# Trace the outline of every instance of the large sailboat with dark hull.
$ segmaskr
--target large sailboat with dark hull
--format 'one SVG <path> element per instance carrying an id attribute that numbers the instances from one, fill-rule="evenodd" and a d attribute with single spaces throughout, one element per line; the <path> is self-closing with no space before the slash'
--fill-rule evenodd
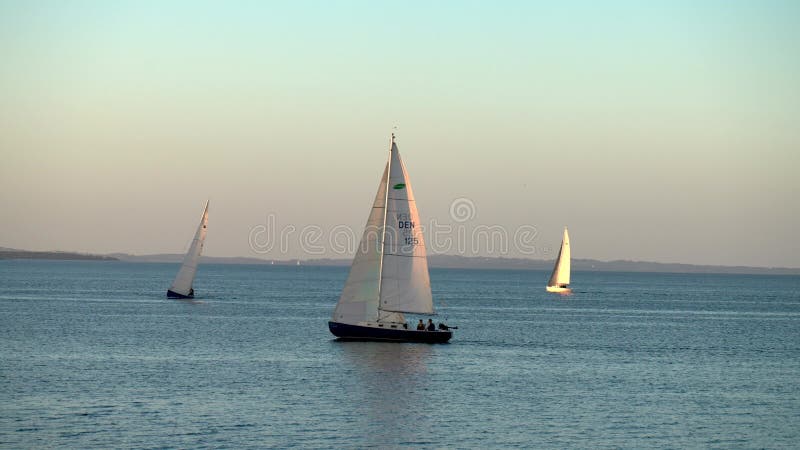
<path id="1" fill-rule="evenodd" d="M 192 286 L 203 247 L 206 235 L 208 218 L 208 201 L 207 201 L 201 220 L 196 232 L 177 275 L 171 286 L 167 292 L 167 298 L 180 299 L 189 299 L 194 298 L 194 290 Z"/>
<path id="2" fill-rule="evenodd" d="M 355 256 L 346 282 L 329 324 L 330 332 L 340 339 L 440 343 L 448 342 L 453 335 L 449 329 L 424 330 L 409 329 L 404 314 L 434 315 L 434 311 L 425 246 L 418 213 L 408 175 L 392 134 L 390 153 L 361 241 Z"/>

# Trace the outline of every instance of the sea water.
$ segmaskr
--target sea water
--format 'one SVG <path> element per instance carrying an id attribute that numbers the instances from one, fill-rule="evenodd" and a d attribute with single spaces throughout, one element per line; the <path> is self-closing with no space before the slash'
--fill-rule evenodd
<path id="1" fill-rule="evenodd" d="M 800 277 L 574 272 L 571 296 L 545 293 L 546 272 L 432 269 L 431 284 L 440 319 L 459 327 L 449 345 L 336 342 L 326 327 L 347 274 L 346 267 L 243 265 L 202 265 L 196 278 L 194 301 L 167 300 L 164 295 L 179 265 L 110 262 L 0 261 L 0 446 L 7 448 L 89 448 L 440 447 L 463 448 L 510 447 L 539 448 L 788 448 L 800 446 Z"/>

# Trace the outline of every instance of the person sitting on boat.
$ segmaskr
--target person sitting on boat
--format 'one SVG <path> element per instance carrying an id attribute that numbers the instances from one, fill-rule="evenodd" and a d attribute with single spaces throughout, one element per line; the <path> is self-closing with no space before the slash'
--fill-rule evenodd
<path id="1" fill-rule="evenodd" d="M 417 330 L 423 331 L 425 330 L 425 326 L 422 319 L 420 319 L 418 324 L 417 326 Z"/>
<path id="2" fill-rule="evenodd" d="M 429 318 L 428 321 L 427 331 L 436 331 L 436 328 L 432 320 L 432 319 Z"/>
<path id="3" fill-rule="evenodd" d="M 446 323 L 440 322 L 438 325 L 438 329 L 444 331 L 446 331 L 450 329 L 450 327 L 445 324 Z"/>

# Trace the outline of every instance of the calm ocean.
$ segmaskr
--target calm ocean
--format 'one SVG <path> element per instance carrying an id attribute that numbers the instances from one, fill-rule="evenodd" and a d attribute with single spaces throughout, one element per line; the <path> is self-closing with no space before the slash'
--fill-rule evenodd
<path id="1" fill-rule="evenodd" d="M 431 270 L 432 288 L 440 316 L 459 328 L 449 345 L 334 342 L 326 325 L 349 269 L 302 266 L 202 265 L 196 282 L 197 302 L 177 301 L 163 298 L 179 265 L 108 262 L 0 261 L 0 448 L 406 447 L 645 448 L 798 448 L 800 444 L 800 277 L 573 272 L 574 295 L 565 297 L 544 293 L 548 273 L 519 271 Z"/>

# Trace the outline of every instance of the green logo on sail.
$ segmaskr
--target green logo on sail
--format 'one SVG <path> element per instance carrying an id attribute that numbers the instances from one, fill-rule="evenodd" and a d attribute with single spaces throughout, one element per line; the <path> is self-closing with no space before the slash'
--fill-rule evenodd
<path id="1" fill-rule="evenodd" d="M 404 189 L 406 185 L 403 183 L 398 183 L 393 186 L 393 189 L 397 190 Z"/>

